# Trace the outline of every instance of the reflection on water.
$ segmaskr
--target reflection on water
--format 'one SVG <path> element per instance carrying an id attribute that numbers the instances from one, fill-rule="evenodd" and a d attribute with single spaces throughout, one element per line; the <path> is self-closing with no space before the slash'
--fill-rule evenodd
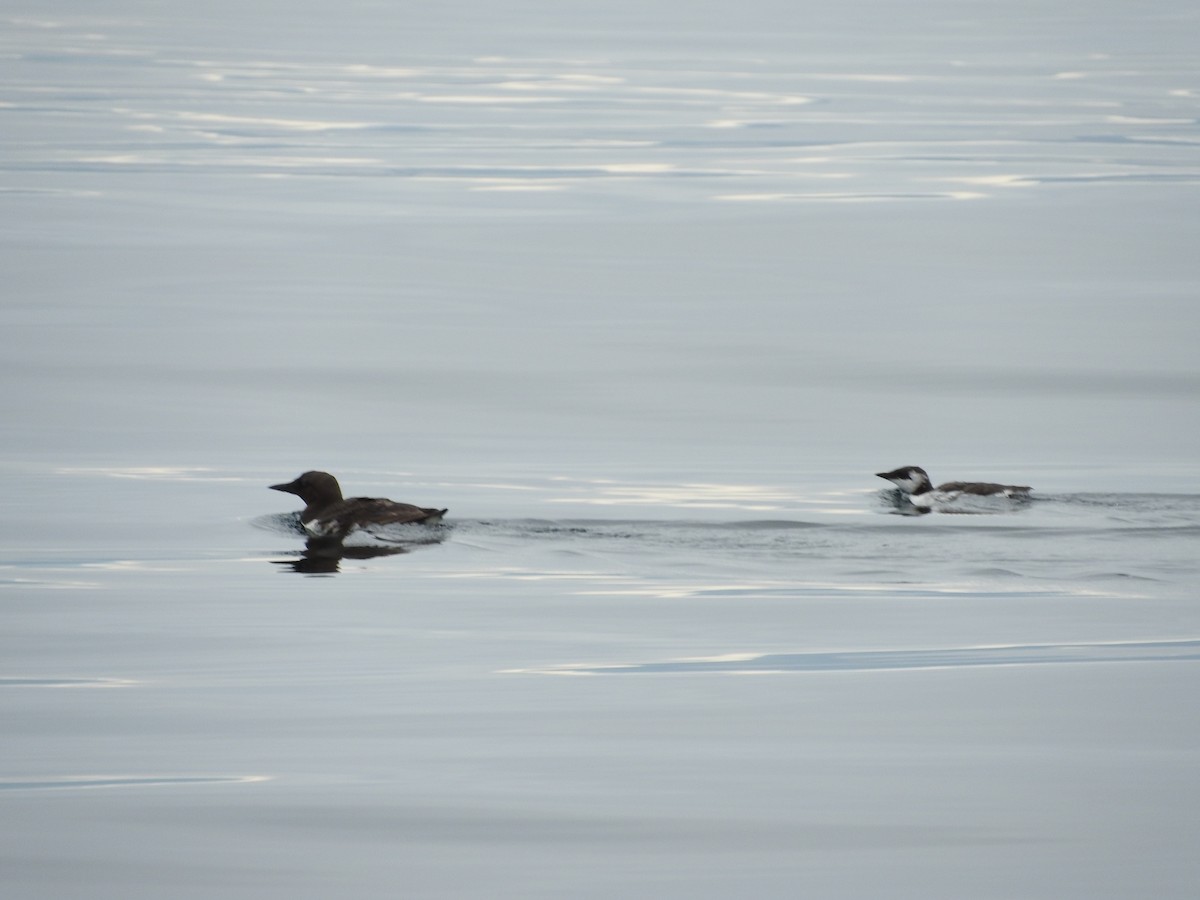
<path id="1" fill-rule="evenodd" d="M 1200 640 L 950 648 L 934 650 L 897 650 L 779 654 L 728 654 L 720 656 L 633 664 L 574 664 L 535 669 L 505 670 L 509 674 L 597 675 L 602 674 L 720 674 L 731 675 L 945 668 L 1081 663 L 1200 661 Z"/>
<path id="2" fill-rule="evenodd" d="M 305 550 L 296 558 L 269 561 L 273 564 L 285 567 L 284 571 L 290 570 L 300 574 L 311 575 L 336 574 L 340 569 L 341 559 L 366 559 L 403 554 L 410 552 L 409 546 L 346 546 L 342 540 L 334 539 L 310 538 L 306 543 Z"/>
<path id="3" fill-rule="evenodd" d="M 427 525 L 418 523 L 379 526 L 366 530 L 356 531 L 344 538 L 307 536 L 300 524 L 298 512 L 260 516 L 251 522 L 254 526 L 287 535 L 306 535 L 305 550 L 290 558 L 269 560 L 272 564 L 284 567 L 281 571 L 290 571 L 307 575 L 331 575 L 340 571 L 342 559 L 363 560 L 406 554 L 417 548 L 437 545 L 445 540 L 452 527 L 446 524 Z"/>
<path id="4" fill-rule="evenodd" d="M 186 481 L 219 481 L 238 482 L 246 479 L 226 473 L 221 473 L 210 467 L 148 466 L 72 466 L 56 468 L 57 473 L 64 475 L 89 476 L 102 476 L 138 480 L 147 480 L 181 482 Z"/>
<path id="5" fill-rule="evenodd" d="M 549 498 L 549 503 L 573 503 L 600 506 L 671 506 L 679 508 L 712 509 L 741 509 L 753 511 L 768 511 L 780 509 L 784 504 L 794 505 L 802 500 L 818 502 L 798 495 L 796 491 L 756 484 L 684 483 L 674 484 L 628 483 L 598 479 L 580 480 L 556 479 L 563 496 Z"/>
<path id="6" fill-rule="evenodd" d="M 965 494 L 949 495 L 943 500 L 936 500 L 929 506 L 918 506 L 912 503 L 910 496 L 898 489 L 882 489 L 879 493 L 880 502 L 887 513 L 905 516 L 922 516 L 933 512 L 956 515 L 1000 515 L 1017 513 L 1030 508 L 1035 499 L 1027 495 L 1006 496 L 1002 495 L 986 496 Z"/>
<path id="7" fill-rule="evenodd" d="M 158 786 L 172 785 L 183 786 L 215 784 L 254 783 L 270 780 L 270 776 L 251 775 L 203 776 L 97 776 L 74 775 L 48 778 L 0 780 L 0 791 L 82 789 Z"/>
<path id="8" fill-rule="evenodd" d="M 0 678 L 0 687 L 77 688 L 101 688 L 124 687 L 135 685 L 137 681 L 130 679 L 104 677 L 82 678 L 73 677 L 59 678 L 44 677 L 40 678 L 26 677 L 13 677 L 5 676 Z"/>
<path id="9" fill-rule="evenodd" d="M 65 113 L 90 121 L 99 114 L 74 85 L 94 76 L 98 41 L 110 48 L 103 67 L 129 78 L 149 71 L 159 88 L 151 95 L 129 94 L 124 80 L 111 76 L 115 100 L 103 109 L 103 124 L 136 136 L 136 141 L 70 141 L 49 157 L 30 151 L 5 165 L 21 172 L 89 175 L 86 185 L 36 185 L 35 189 L 101 193 L 111 175 L 246 176 L 314 182 L 329 178 L 384 179 L 441 193 L 472 191 L 547 193 L 575 199 L 600 191 L 698 201 L 835 202 L 994 199 L 1009 190 L 1132 178 L 1198 180 L 1187 152 L 1155 152 L 1151 144 L 1187 145 L 1193 125 L 1192 92 L 1154 71 L 1132 72 L 1118 61 L 1094 58 L 1088 71 L 1075 70 L 1076 57 L 1045 50 L 986 76 L 966 63 L 920 63 L 909 54 L 865 60 L 859 49 L 847 56 L 806 56 L 802 68 L 773 60 L 709 59 L 703 67 L 635 62 L 623 56 L 426 57 L 422 66 L 386 66 L 362 57 L 333 62 L 297 52 L 279 59 L 246 59 L 227 47 L 146 55 L 141 33 L 132 34 L 116 19 L 102 26 L 71 21 L 53 29 L 17 19 L 8 23 L 3 50 L 23 67 L 14 84 L 38 84 L 36 91 L 16 88 L 7 107 L 20 128 Z M 814 164 L 848 181 L 842 193 L 809 192 Z M 930 190 L 930 185 L 958 181 L 974 190 Z M 1132 142 L 1142 146 L 1136 157 L 1121 150 Z"/>

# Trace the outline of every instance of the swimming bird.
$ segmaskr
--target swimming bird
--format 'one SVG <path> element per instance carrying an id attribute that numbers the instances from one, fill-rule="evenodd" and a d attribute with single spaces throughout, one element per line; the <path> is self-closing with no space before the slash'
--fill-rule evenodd
<path id="1" fill-rule="evenodd" d="M 935 502 L 948 502 L 964 494 L 976 496 L 988 496 L 1003 495 L 1010 498 L 1025 498 L 1033 488 L 1027 486 L 972 482 L 948 482 L 934 487 L 926 471 L 919 466 L 904 466 L 888 472 L 876 473 L 877 477 L 890 481 L 916 506 L 928 506 Z"/>
<path id="2" fill-rule="evenodd" d="M 307 504 L 300 516 L 302 527 L 311 536 L 321 538 L 342 538 L 355 529 L 379 525 L 414 523 L 437 524 L 448 509 L 425 508 L 386 499 L 361 497 L 343 498 L 340 486 L 335 477 L 324 471 L 307 471 L 288 483 L 271 485 L 270 489 L 295 494 Z"/>

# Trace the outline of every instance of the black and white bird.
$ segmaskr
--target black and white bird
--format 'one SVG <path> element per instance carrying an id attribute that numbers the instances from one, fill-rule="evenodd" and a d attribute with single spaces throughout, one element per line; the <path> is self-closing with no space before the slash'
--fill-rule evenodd
<path id="1" fill-rule="evenodd" d="M 1009 498 L 1027 498 L 1032 487 L 1023 485 L 1014 485 L 986 482 L 946 482 L 935 487 L 924 469 L 917 466 L 904 466 L 891 471 L 876 473 L 877 476 L 893 483 L 914 506 L 928 507 L 938 503 L 948 503 L 963 495 L 980 496 L 993 496 L 1002 495 Z"/>
<path id="2" fill-rule="evenodd" d="M 307 504 L 300 516 L 301 524 L 308 535 L 315 538 L 343 538 L 354 530 L 376 526 L 412 523 L 437 524 L 448 509 L 425 508 L 386 499 L 361 497 L 343 498 L 340 486 L 335 477 L 324 471 L 307 471 L 288 483 L 271 485 L 270 489 L 295 494 Z"/>

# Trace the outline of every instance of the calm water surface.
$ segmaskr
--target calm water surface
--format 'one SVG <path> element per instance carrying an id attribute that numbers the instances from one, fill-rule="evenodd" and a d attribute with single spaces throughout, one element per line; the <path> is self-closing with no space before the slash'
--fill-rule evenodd
<path id="1" fill-rule="evenodd" d="M 0 38 L 0 253 L 7 278 L 0 305 L 0 483 L 6 499 L 0 562 L 0 886 L 13 897 L 499 897 L 1192 898 L 1196 888 L 1200 546 L 1197 161 L 1200 15 L 1188 4 L 925 4 L 741 4 L 736 11 L 624 2 L 589 12 L 531 2 L 424 10 L 360 3 L 165 5 L 122 1 L 99 12 L 71 1 L 6 15 Z M 451 507 L 446 526 L 356 536 L 339 555 L 305 548 L 292 499 L 265 488 L 315 466 L 335 472 L 347 492 Z M 920 463 L 937 481 L 975 478 L 1033 484 L 1033 501 L 906 517 L 872 472 Z"/>

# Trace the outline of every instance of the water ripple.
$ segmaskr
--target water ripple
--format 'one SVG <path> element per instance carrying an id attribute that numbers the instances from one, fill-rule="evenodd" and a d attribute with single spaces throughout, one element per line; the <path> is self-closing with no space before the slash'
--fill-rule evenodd
<path id="1" fill-rule="evenodd" d="M 35 778 L 0 779 L 0 791 L 82 789 L 157 786 L 174 785 L 196 785 L 242 783 L 253 783 L 269 780 L 269 776 L 247 775 L 205 776 L 156 776 L 152 775 L 136 776 L 71 776 Z"/>
<path id="2" fill-rule="evenodd" d="M 0 687 L 72 688 L 103 688 L 126 687 L 138 684 L 136 680 L 105 677 L 82 678 L 78 677 L 58 678 L 45 677 L 44 678 L 5 676 L 0 678 Z"/>
<path id="3" fill-rule="evenodd" d="M 793 654 L 738 654 L 631 664 L 572 664 L 542 668 L 504 670 L 509 674 L 598 675 L 617 674 L 713 674 L 734 675 L 922 669 L 1083 663 L 1200 661 L 1200 640 L 997 646 L 935 649 L 797 653 Z"/>

